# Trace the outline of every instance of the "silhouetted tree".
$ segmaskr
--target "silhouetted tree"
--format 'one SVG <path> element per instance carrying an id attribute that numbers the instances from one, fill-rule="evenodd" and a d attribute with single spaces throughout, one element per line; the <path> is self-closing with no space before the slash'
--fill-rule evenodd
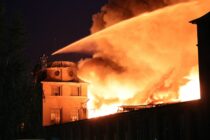
<path id="1" fill-rule="evenodd" d="M 43 136 L 42 125 L 42 91 L 41 81 L 44 79 L 45 73 L 41 68 L 41 64 L 39 63 L 37 63 L 34 68 L 32 74 L 32 82 L 33 80 L 32 87 L 32 95 L 30 109 L 30 113 L 29 111 L 30 116 L 30 120 L 29 125 L 30 125 L 29 129 L 30 133 L 30 136 L 34 138 L 39 138 Z"/>
<path id="2" fill-rule="evenodd" d="M 0 0 L 0 67 L 1 71 L 0 76 L 0 105 L 1 109 L 0 114 L 0 139 L 4 140 L 13 139 L 20 137 L 24 133 L 26 125 L 29 119 L 29 111 L 30 101 L 32 98 L 32 94 L 30 88 L 29 76 L 27 70 L 26 61 L 24 54 L 24 47 L 25 49 L 24 39 L 23 24 L 22 24 L 19 16 L 14 16 L 13 18 L 9 19 L 5 13 L 5 8 Z"/>

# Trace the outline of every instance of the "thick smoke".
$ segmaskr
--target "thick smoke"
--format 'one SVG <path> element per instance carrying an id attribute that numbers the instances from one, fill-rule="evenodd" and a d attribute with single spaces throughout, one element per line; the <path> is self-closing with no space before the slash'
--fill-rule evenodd
<path id="1" fill-rule="evenodd" d="M 91 107 L 98 108 L 103 108 L 106 104 L 111 106 L 116 105 L 149 104 L 170 102 L 173 100 L 178 100 L 178 93 L 180 86 L 184 85 L 189 81 L 186 77 L 197 64 L 196 31 L 196 26 L 189 23 L 189 21 L 198 17 L 204 14 L 208 11 L 208 4 L 201 5 L 196 2 L 189 2 L 167 7 L 137 16 L 114 25 L 80 40 L 54 53 L 87 52 L 93 52 L 93 58 L 80 61 L 78 74 L 81 79 L 90 83 L 89 88 L 91 97 L 91 102 L 95 104 Z"/>
<path id="2" fill-rule="evenodd" d="M 126 19 L 133 17 L 145 12 L 150 12 L 159 8 L 161 8 L 169 5 L 176 4 L 176 3 L 189 1 L 191 0 L 109 0 L 107 4 L 102 7 L 100 12 L 92 16 L 93 24 L 91 28 L 91 33 L 94 33 L 107 27 L 114 24 Z"/>

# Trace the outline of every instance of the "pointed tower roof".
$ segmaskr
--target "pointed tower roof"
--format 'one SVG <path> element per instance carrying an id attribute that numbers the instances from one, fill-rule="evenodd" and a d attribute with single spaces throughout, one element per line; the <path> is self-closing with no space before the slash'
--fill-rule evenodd
<path id="1" fill-rule="evenodd" d="M 195 24 L 206 23 L 210 23 L 210 12 L 208 12 L 208 13 L 198 18 L 191 21 L 190 22 L 190 23 Z"/>

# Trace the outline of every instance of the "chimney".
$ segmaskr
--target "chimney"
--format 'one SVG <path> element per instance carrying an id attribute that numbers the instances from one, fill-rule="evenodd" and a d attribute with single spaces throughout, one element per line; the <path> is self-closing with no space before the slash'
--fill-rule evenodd
<path id="1" fill-rule="evenodd" d="M 201 94 L 201 101 L 205 111 L 207 111 L 208 104 L 210 104 L 210 12 L 197 19 L 191 21 L 192 24 L 197 24 L 197 28 L 198 44 L 197 43 L 198 49 L 199 69 L 200 84 Z"/>

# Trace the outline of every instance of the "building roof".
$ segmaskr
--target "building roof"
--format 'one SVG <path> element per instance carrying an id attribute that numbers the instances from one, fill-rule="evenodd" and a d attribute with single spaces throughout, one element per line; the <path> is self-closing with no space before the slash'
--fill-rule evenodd
<path id="1" fill-rule="evenodd" d="M 76 64 L 72 62 L 68 61 L 55 61 L 48 63 L 48 67 L 72 67 L 76 68 Z"/>
<path id="2" fill-rule="evenodd" d="M 191 21 L 189 22 L 193 24 L 198 24 L 206 22 L 210 23 L 210 12 L 209 12 L 204 15 L 198 18 Z"/>

